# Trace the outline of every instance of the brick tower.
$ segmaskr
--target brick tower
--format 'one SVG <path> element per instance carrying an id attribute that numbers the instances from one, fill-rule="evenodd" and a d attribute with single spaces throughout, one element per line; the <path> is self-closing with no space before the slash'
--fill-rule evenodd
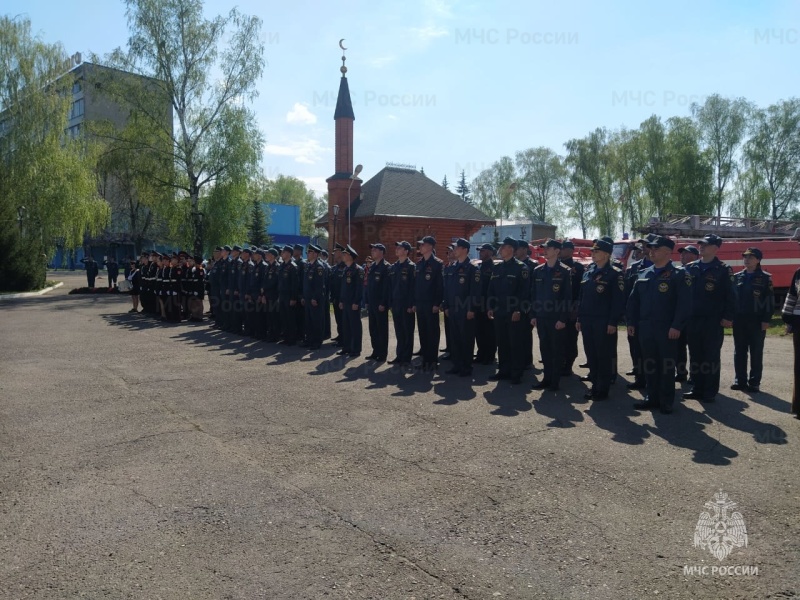
<path id="1" fill-rule="evenodd" d="M 345 57 L 343 51 L 340 83 L 334 116 L 335 124 L 335 173 L 326 180 L 328 185 L 328 209 L 327 222 L 329 247 L 332 251 L 334 242 L 346 245 L 351 238 L 353 245 L 357 244 L 355 226 L 348 234 L 348 203 L 352 203 L 360 195 L 362 182 L 360 178 L 351 179 L 354 170 L 353 159 L 353 132 L 354 114 L 346 74 Z M 339 207 L 338 218 L 334 218 L 334 205 Z"/>

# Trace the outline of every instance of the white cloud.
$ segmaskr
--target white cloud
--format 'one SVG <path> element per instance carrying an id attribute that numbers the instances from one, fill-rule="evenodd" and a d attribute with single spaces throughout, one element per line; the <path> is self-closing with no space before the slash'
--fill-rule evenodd
<path id="1" fill-rule="evenodd" d="M 415 27 L 408 30 L 411 35 L 415 40 L 424 44 L 427 43 L 436 38 L 449 35 L 449 31 L 443 27 L 431 25 L 427 25 L 423 27 Z"/>
<path id="2" fill-rule="evenodd" d="M 292 110 L 286 114 L 286 122 L 292 124 L 315 124 L 317 121 L 317 117 L 309 110 L 307 106 L 301 103 L 295 103 Z"/>
<path id="3" fill-rule="evenodd" d="M 303 140 L 292 140 L 285 144 L 267 144 L 264 148 L 265 153 L 272 155 L 292 157 L 296 162 L 304 164 L 317 164 L 323 157 L 323 155 L 331 153 L 333 149 L 322 146 L 318 140 L 312 139 L 307 139 Z"/>
<path id="4" fill-rule="evenodd" d="M 398 118 L 396 115 L 392 114 L 388 114 L 387 117 L 387 119 L 392 120 L 397 120 Z"/>

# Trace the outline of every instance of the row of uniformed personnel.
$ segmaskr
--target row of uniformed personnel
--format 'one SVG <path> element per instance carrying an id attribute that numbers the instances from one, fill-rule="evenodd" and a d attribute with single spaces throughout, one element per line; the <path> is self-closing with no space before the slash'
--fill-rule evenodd
<path id="1" fill-rule="evenodd" d="M 138 289 L 133 290 L 134 295 L 139 294 L 143 312 L 159 318 L 163 321 L 178 322 L 183 318 L 195 321 L 202 320 L 204 292 L 206 275 L 202 257 L 190 255 L 183 251 L 177 253 L 165 254 L 153 251 L 142 253 L 135 267 L 141 277 L 137 277 Z"/>
<path id="2" fill-rule="evenodd" d="M 391 310 L 397 342 L 395 364 L 410 366 L 416 324 L 423 358 L 418 368 L 431 372 L 437 365 L 440 330 L 439 311 L 444 311 L 452 366 L 448 373 L 471 376 L 473 361 L 491 365 L 498 354 L 498 371 L 490 378 L 518 383 L 532 363 L 532 329 L 537 329 L 544 376 L 533 387 L 557 391 L 560 377 L 570 374 L 577 354 L 577 334 L 581 331 L 591 384 L 587 399 L 606 399 L 615 374 L 617 325 L 626 318 L 636 380 L 629 387 L 647 389 L 640 408 L 672 411 L 676 366 L 680 377 L 682 339 L 691 354 L 688 371 L 694 388 L 683 396 L 711 402 L 718 391 L 723 327 L 733 324 L 737 344 L 735 389 L 759 389 L 764 332 L 773 308 L 771 277 L 759 268 L 760 252 L 756 247 L 745 253 L 746 270 L 736 275 L 715 256 L 722 241 L 714 235 L 683 249 L 688 258 L 682 268 L 671 265 L 672 240 L 654 235 L 642 240 L 644 257 L 630 265 L 625 273 L 613 256 L 613 244 L 610 238 L 596 239 L 592 248 L 593 263 L 586 268 L 571 259 L 572 242 L 551 240 L 542 245 L 544 264 L 531 260 L 528 242 L 505 238 L 499 249 L 500 261 L 495 263 L 494 246 L 481 245 L 478 266 L 468 260 L 470 243 L 460 238 L 451 248 L 451 260 L 447 265 L 435 255 L 436 239 L 428 235 L 417 243 L 420 260 L 411 261 L 412 245 L 405 241 L 395 243 L 396 263 L 387 263 L 384 244 L 371 244 L 372 265 L 359 267 L 355 250 L 337 244 L 333 266 L 329 266 L 326 253 L 313 244 L 307 246 L 308 260 L 302 260 L 302 245 L 268 248 L 217 247 L 208 277 L 209 298 L 216 325 L 224 330 L 291 345 L 301 341 L 313 350 L 331 336 L 330 303 L 334 310 L 340 354 L 359 356 L 362 348 L 361 307 L 366 305 L 372 351 L 368 360 L 385 361 L 388 356 L 388 315 Z M 202 299 L 204 274 L 197 258 L 182 253 L 172 256 L 151 255 L 142 265 L 142 304 L 170 321 L 192 313 L 191 299 Z M 752 367 L 749 379 L 746 374 L 747 352 L 751 353 Z"/>

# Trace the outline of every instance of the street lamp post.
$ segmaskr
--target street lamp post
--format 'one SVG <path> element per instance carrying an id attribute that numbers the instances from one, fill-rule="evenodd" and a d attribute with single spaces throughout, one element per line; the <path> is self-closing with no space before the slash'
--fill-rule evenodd
<path id="1" fill-rule="evenodd" d="M 330 256 L 332 257 L 335 249 L 337 232 L 338 218 L 340 208 L 338 204 L 333 206 L 333 217 L 334 221 L 333 234 L 333 238 L 332 245 L 330 249 Z"/>
<path id="2" fill-rule="evenodd" d="M 350 177 L 350 184 L 348 188 L 348 245 L 351 245 L 351 197 L 350 199 L 352 185 L 359 174 L 362 171 L 363 167 L 360 163 L 355 168 L 354 172 Z"/>

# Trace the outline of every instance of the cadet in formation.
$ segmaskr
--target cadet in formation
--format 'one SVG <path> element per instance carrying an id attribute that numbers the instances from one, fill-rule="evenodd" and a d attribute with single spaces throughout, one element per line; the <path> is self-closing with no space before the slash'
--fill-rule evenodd
<path id="1" fill-rule="evenodd" d="M 583 273 L 579 291 L 579 307 L 576 328 L 582 335 L 585 354 L 588 360 L 591 387 L 583 398 L 596 401 L 608 399 L 613 365 L 613 356 L 612 347 L 615 343 L 615 335 L 625 309 L 626 300 L 625 293 L 626 286 L 623 272 L 612 264 L 610 259 L 613 246 L 604 240 L 595 240 L 592 249 L 592 263 Z"/>
<path id="2" fill-rule="evenodd" d="M 736 305 L 733 271 L 730 266 L 719 260 L 716 255 L 722 243 L 722 239 L 710 233 L 698 243 L 701 258 L 686 265 L 686 271 L 692 280 L 689 318 L 687 328 L 687 337 L 692 385 L 691 390 L 683 394 L 684 399 L 695 399 L 704 402 L 714 402 L 720 386 L 721 350 L 724 338 L 724 327 L 731 327 Z"/>
<path id="3" fill-rule="evenodd" d="M 443 309 L 449 320 L 450 334 L 449 350 L 452 367 L 447 373 L 467 377 L 471 376 L 475 341 L 476 309 L 480 306 L 481 282 L 480 271 L 469 261 L 470 242 L 460 237 L 456 242 L 453 250 L 455 262 L 444 270 L 444 290 Z"/>
<path id="4" fill-rule="evenodd" d="M 390 288 L 389 267 L 384 258 L 386 249 L 383 243 L 375 243 L 370 245 L 373 262 L 369 269 L 367 277 L 366 302 L 368 317 L 368 327 L 372 350 L 371 354 L 366 357 L 367 360 L 373 360 L 377 362 L 387 361 L 389 332 L 388 324 Z"/>
<path id="5" fill-rule="evenodd" d="M 443 262 L 434 255 L 436 240 L 433 236 L 426 236 L 418 242 L 422 256 L 417 266 L 414 290 L 415 296 L 415 303 L 413 309 L 416 314 L 421 350 L 422 362 L 419 368 L 425 372 L 433 372 L 438 364 L 437 358 L 441 332 L 439 313 L 443 298 Z"/>
<path id="6" fill-rule="evenodd" d="M 348 244 L 342 253 L 345 267 L 342 277 L 342 283 L 339 296 L 339 306 L 342 313 L 342 348 L 337 354 L 353 357 L 360 356 L 362 349 L 361 303 L 363 299 L 364 281 L 364 269 L 356 263 L 358 256 L 357 252 Z"/>
<path id="7" fill-rule="evenodd" d="M 747 391 L 755 393 L 759 393 L 763 369 L 763 354 L 766 331 L 769 327 L 775 308 L 773 283 L 770 273 L 761 270 L 762 251 L 756 247 L 749 247 L 743 253 L 744 269 L 736 274 L 734 278 L 736 303 L 733 320 L 734 360 L 735 379 L 730 389 Z M 750 359 L 750 370 L 748 375 L 748 354 Z"/>
<path id="8" fill-rule="evenodd" d="M 645 380 L 645 399 L 634 404 L 634 408 L 642 410 L 659 410 L 664 414 L 672 413 L 675 397 L 675 365 L 677 354 L 677 342 L 689 319 L 692 294 L 692 278 L 684 269 L 675 267 L 670 260 L 675 241 L 664 237 L 658 237 L 647 244 L 653 264 L 639 272 L 627 305 L 627 324 L 628 336 L 638 338 L 642 359 L 642 369 Z"/>
<path id="9" fill-rule="evenodd" d="M 524 368 L 523 340 L 525 339 L 525 329 L 529 327 L 531 322 L 523 320 L 523 314 L 528 312 L 530 301 L 530 273 L 528 267 L 515 258 L 515 253 L 518 243 L 514 238 L 506 237 L 498 250 L 503 261 L 493 267 L 487 299 L 487 314 L 494 324 L 498 355 L 498 370 L 489 380 L 508 380 L 515 385 L 520 384 Z"/>
<path id="10" fill-rule="evenodd" d="M 408 258 L 413 248 L 407 240 L 395 243 L 395 253 L 397 260 L 389 269 L 389 299 L 388 303 L 391 309 L 396 341 L 396 357 L 388 362 L 404 368 L 410 367 L 413 353 L 415 321 L 414 316 L 416 265 Z"/>

